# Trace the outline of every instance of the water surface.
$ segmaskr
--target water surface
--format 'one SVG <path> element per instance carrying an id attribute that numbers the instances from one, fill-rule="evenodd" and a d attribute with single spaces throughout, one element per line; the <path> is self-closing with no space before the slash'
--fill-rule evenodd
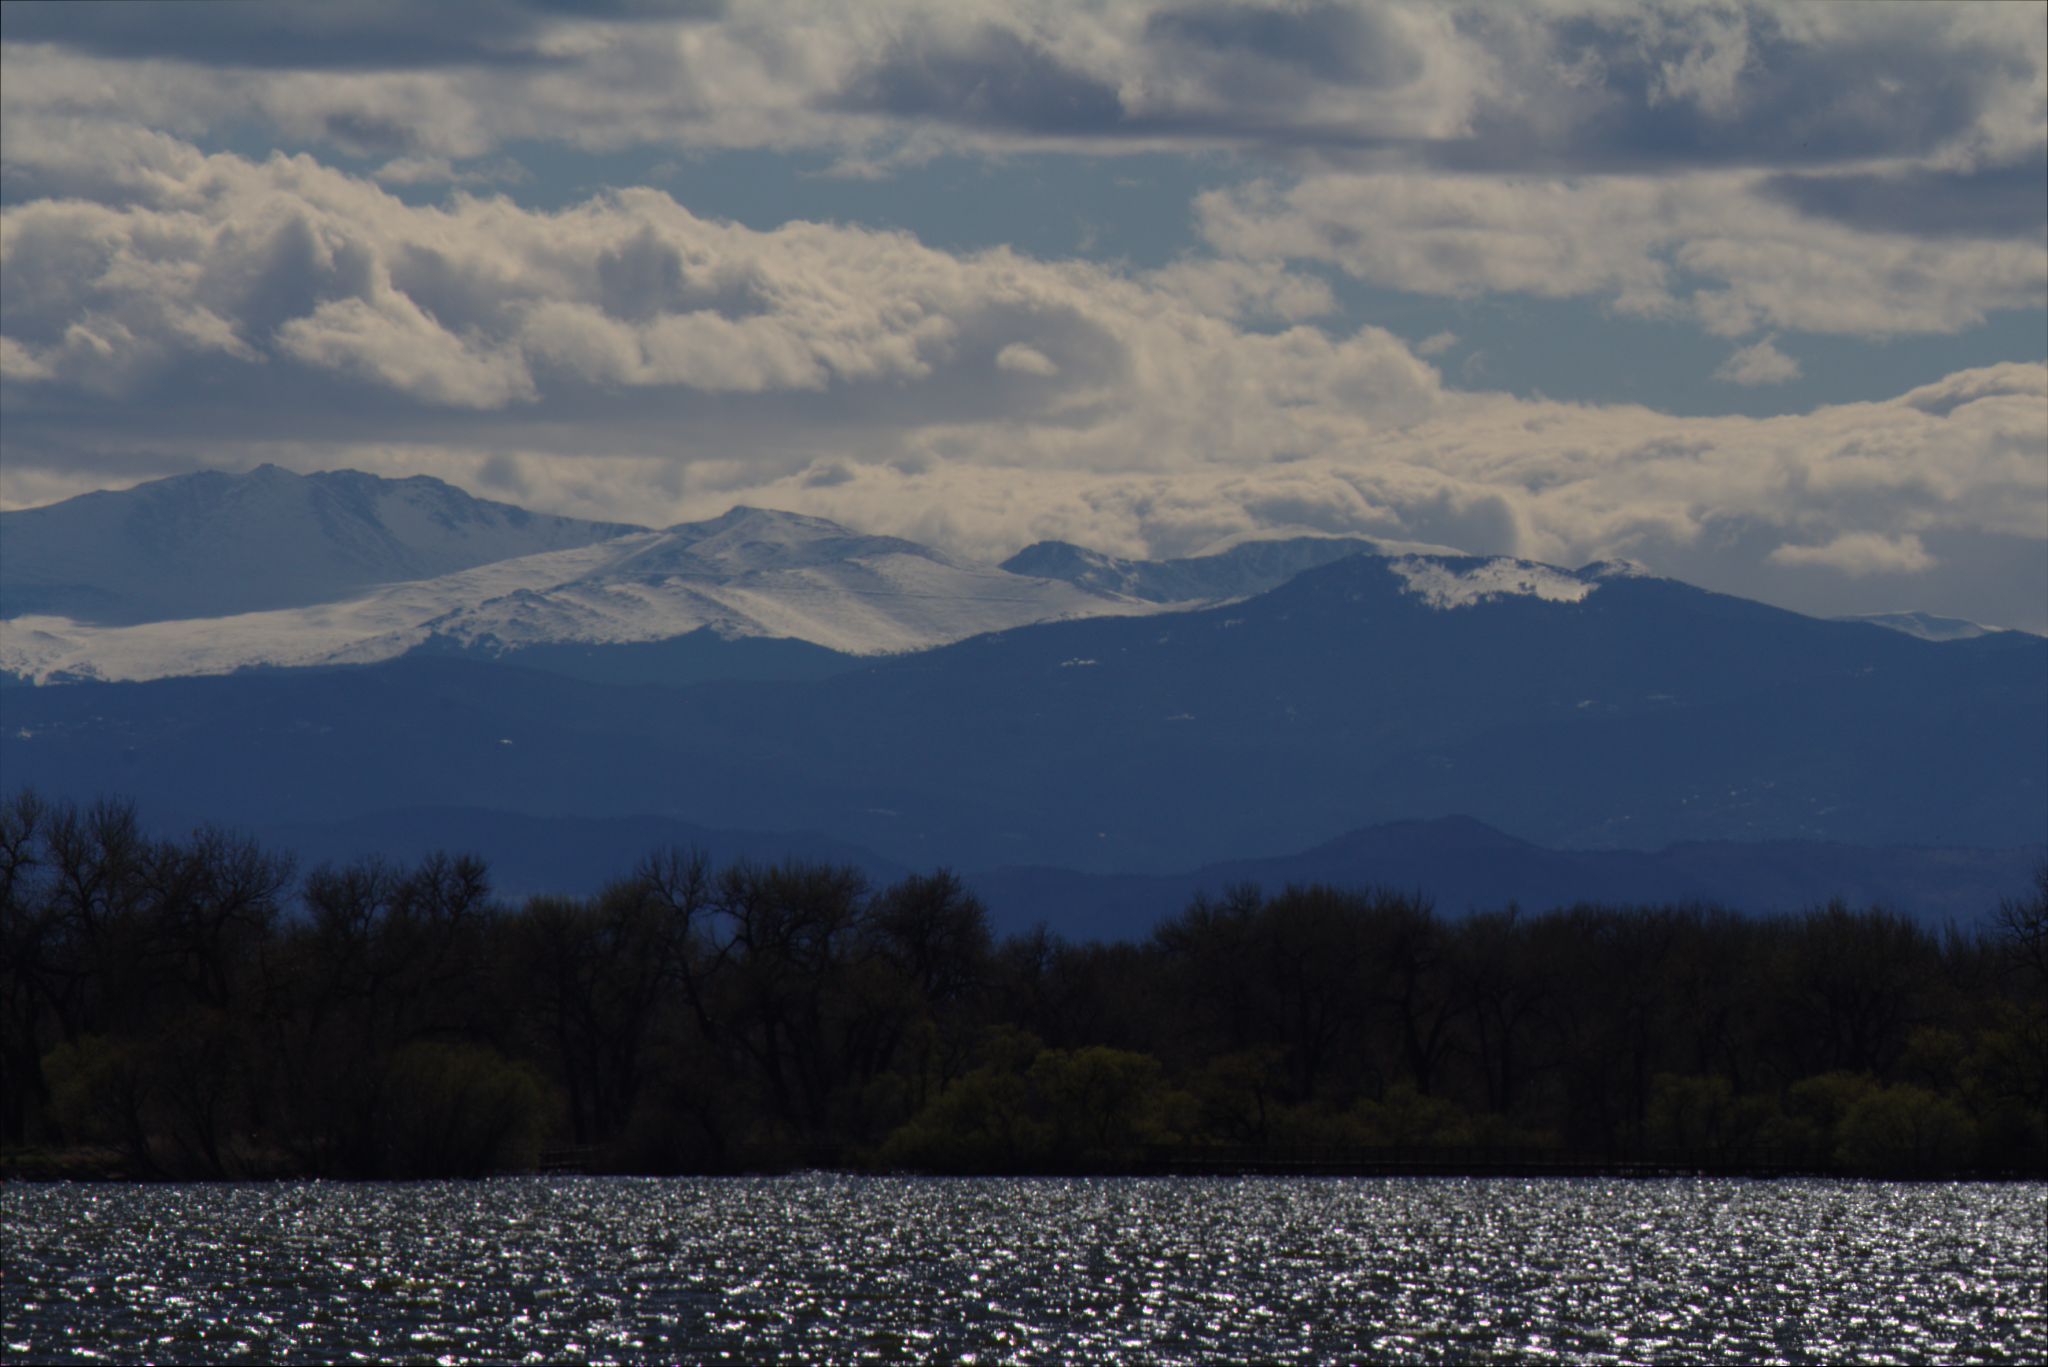
<path id="1" fill-rule="evenodd" d="M 1493 1357 L 1582 1361 L 2003 1361 L 2048 1359 L 2048 1186 L 1715 1181 L 1276 1179 L 939 1180 L 808 1175 L 771 1179 L 522 1179 L 452 1183 L 103 1186 L 9 1184 L 3 1191 L 6 1356 L 33 1361 L 817 1361 L 1468 1361 Z"/>

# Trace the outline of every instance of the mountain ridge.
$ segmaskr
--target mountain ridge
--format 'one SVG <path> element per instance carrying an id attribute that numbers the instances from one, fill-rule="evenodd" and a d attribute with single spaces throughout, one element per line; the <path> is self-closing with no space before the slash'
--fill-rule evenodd
<path id="1" fill-rule="evenodd" d="M 1509 558 L 1428 554 L 1360 538 L 1300 537 L 1245 541 L 1210 555 L 1163 561 L 1122 560 L 1063 542 L 1038 542 L 998 565 L 965 559 L 899 538 L 862 533 L 818 517 L 740 505 L 713 519 L 658 529 L 546 517 L 473 497 L 427 476 L 398 481 L 348 470 L 302 476 L 268 465 L 236 477 L 210 471 L 7 515 L 9 610 L 0 626 L 0 673 L 28 682 L 133 681 L 244 670 L 374 663 L 422 650 L 563 660 L 560 647 L 643 646 L 697 635 L 796 641 L 849 657 L 913 653 L 975 636 L 1047 621 L 1181 611 L 1247 599 L 1344 558 L 1385 561 L 1431 606 L 1453 608 L 1505 594 L 1581 599 L 1613 576 L 1604 564 L 1577 572 Z M 167 602 L 206 608 L 199 616 L 165 617 Z M 456 567 L 424 578 L 402 578 L 426 563 Z"/>
<path id="2" fill-rule="evenodd" d="M 366 667 L 9 691 L 0 755 L 11 778 L 71 793 L 126 792 L 143 801 L 206 801 L 222 818 L 330 819 L 387 805 L 393 791 L 436 805 L 497 805 L 525 811 L 651 812 L 712 826 L 819 829 L 910 866 L 1054 865 L 1090 872 L 1166 872 L 1218 857 L 1277 854 L 1380 821 L 1461 813 L 1547 847 L 1655 848 L 1682 840 L 1799 838 L 1874 844 L 2021 845 L 2048 829 L 2041 772 L 2048 753 L 2048 640 L 2007 633 L 1948 644 L 1815 619 L 1664 580 L 1615 577 L 1574 603 L 1511 595 L 1434 608 L 1386 560 L 1352 556 L 1236 604 L 1156 616 L 1098 617 L 1017 627 L 918 653 L 844 662 L 817 677 L 626 688 L 465 657 L 409 656 Z"/>
<path id="3" fill-rule="evenodd" d="M 0 515 L 0 617 L 55 616 L 90 625 L 126 625 L 216 617 L 333 602 L 371 587 L 471 569 L 517 556 L 580 547 L 645 528 L 561 517 L 480 498 L 426 475 L 393 480 L 346 469 L 303 475 L 265 464 L 242 475 L 202 471 Z"/>
<path id="4" fill-rule="evenodd" d="M 1650 851 L 1552 849 L 1516 838 L 1469 817 L 1457 815 L 1362 826 L 1312 848 L 1262 858 L 1221 860 L 1164 875 L 1104 875 L 1041 867 L 956 870 L 967 887 L 983 898 L 999 934 L 1041 926 L 1072 939 L 1140 939 L 1197 896 L 1224 897 L 1233 886 L 1252 884 L 1267 893 L 1312 883 L 1355 889 L 1384 887 L 1426 898 L 1452 916 L 1517 906 L 1531 912 L 1580 903 L 1627 905 L 1699 903 L 1751 914 L 1792 914 L 1836 900 L 1897 910 L 1933 927 L 1976 922 L 2004 897 L 2021 895 L 2048 845 L 1995 850 L 1861 846 L 1820 842 L 1688 842 Z M 910 871 L 901 863 L 814 831 L 726 830 L 650 816 L 567 817 L 432 807 L 394 809 L 336 822 L 258 827 L 252 834 L 267 847 L 292 852 L 302 868 L 368 857 L 407 863 L 435 852 L 478 855 L 491 870 L 494 891 L 514 899 L 543 894 L 589 896 L 628 874 L 641 858 L 672 848 L 703 854 L 714 863 L 806 861 L 853 867 L 879 886 Z"/>

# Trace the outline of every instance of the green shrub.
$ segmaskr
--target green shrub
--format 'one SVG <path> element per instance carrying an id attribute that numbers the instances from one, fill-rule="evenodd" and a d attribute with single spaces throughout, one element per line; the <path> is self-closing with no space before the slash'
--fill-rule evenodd
<path id="1" fill-rule="evenodd" d="M 1914 1085 L 1898 1085 L 1870 1091 L 1850 1107 L 1837 1126 L 1837 1159 L 1851 1171 L 1870 1176 L 1932 1176 L 1966 1167 L 1975 1157 L 1977 1138 L 1975 1123 L 1959 1104 Z"/>
<path id="2" fill-rule="evenodd" d="M 385 1163 L 392 1176 L 472 1176 L 534 1167 L 550 1110 L 545 1086 L 532 1071 L 487 1048 L 465 1043 L 417 1042 L 398 1049 L 387 1066 L 381 1129 Z"/>

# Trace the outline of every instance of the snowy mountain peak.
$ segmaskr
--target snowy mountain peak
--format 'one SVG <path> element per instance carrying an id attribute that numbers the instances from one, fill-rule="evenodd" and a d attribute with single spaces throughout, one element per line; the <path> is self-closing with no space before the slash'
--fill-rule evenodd
<path id="1" fill-rule="evenodd" d="M 43 507 L 0 513 L 0 618 L 36 614 L 101 625 L 216 617 L 339 601 L 380 585 L 425 579 L 517 557 L 598 543 L 643 529 L 532 513 L 516 506 L 479 499 L 429 476 L 392 480 L 353 471 L 299 474 L 269 464 L 241 474 L 205 471 L 146 483 L 124 491 L 94 493 Z"/>
<path id="2" fill-rule="evenodd" d="M 304 475 L 268 465 L 240 474 L 204 472 L 0 516 L 6 607 L 0 631 L 0 671 L 31 680 L 136 679 L 383 660 L 424 648 L 506 654 L 541 647 L 667 642 L 694 635 L 800 641 L 852 656 L 903 653 L 1044 621 L 1189 610 L 1249 600 L 1329 565 L 1331 584 L 1393 586 L 1425 614 L 1512 598 L 1575 604 L 1614 581 L 1648 574 L 1628 561 L 1600 561 L 1576 571 L 1510 558 L 1476 558 L 1351 538 L 1307 537 L 1239 542 L 1212 554 L 1176 560 L 1132 561 L 1057 540 L 1035 543 L 998 566 L 954 557 L 900 538 L 867 535 L 823 518 L 750 506 L 658 531 L 542 515 L 475 497 L 433 478 L 388 479 L 349 470 Z M 1983 628 L 1904 613 L 1879 624 L 1951 639 Z"/>
<path id="3" fill-rule="evenodd" d="M 840 524 L 815 516 L 742 504 L 734 506 L 719 516 L 698 522 L 677 524 L 670 531 L 692 531 L 703 537 L 743 531 L 765 536 L 800 540 L 819 535 L 849 535 L 849 530 Z"/>
<path id="4" fill-rule="evenodd" d="M 1002 562 L 1001 568 L 1010 573 L 1065 582 L 1099 593 L 1129 593 L 1141 576 L 1144 565 L 1062 541 L 1049 540 L 1033 543 Z"/>
<path id="5" fill-rule="evenodd" d="M 905 540 L 858 533 L 826 519 L 780 511 L 741 506 L 709 521 L 675 525 L 610 568 L 613 576 L 655 575 L 714 576 L 723 577 L 830 564 L 880 555 L 904 554 L 942 560 L 930 549 Z"/>

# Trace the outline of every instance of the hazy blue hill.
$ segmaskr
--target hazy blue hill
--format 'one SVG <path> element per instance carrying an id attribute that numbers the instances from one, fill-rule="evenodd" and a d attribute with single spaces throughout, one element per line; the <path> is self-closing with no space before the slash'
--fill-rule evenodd
<path id="1" fill-rule="evenodd" d="M 2021 896 L 2048 848 L 1982 849 L 1860 846 L 1807 841 L 1697 842 L 1655 851 L 1545 849 L 1463 816 L 1372 825 L 1299 853 L 1261 859 L 1228 860 L 1170 875 L 1102 875 L 1039 867 L 989 870 L 970 878 L 1000 924 L 1019 928 L 1040 921 L 1070 937 L 1111 939 L 1141 936 L 1200 894 L 1217 897 L 1236 885 L 1252 884 L 1271 894 L 1287 886 L 1317 883 L 1349 888 L 1378 887 L 1422 895 L 1450 916 L 1517 905 L 1527 913 L 1584 902 L 1624 905 L 1704 904 L 1757 913 L 1801 911 L 1839 897 L 1854 906 L 1882 905 L 1933 925 L 1974 923 L 2003 898 Z"/>
<path id="2" fill-rule="evenodd" d="M 593 895 L 611 881 L 626 877 L 645 856 L 670 848 L 703 854 L 715 868 L 744 861 L 767 865 L 793 861 L 856 867 L 881 887 L 910 871 L 869 851 L 815 832 L 732 831 L 649 816 L 601 818 L 513 813 L 477 808 L 422 807 L 376 812 L 331 823 L 290 823 L 255 828 L 250 832 L 269 848 L 293 853 L 301 869 L 376 857 L 405 866 L 437 851 L 478 856 L 489 865 L 494 894 L 515 901 L 536 894 Z"/>
<path id="3" fill-rule="evenodd" d="M 1041 866 L 962 871 L 1002 933 L 1041 925 L 1074 939 L 1141 938 L 1199 894 L 1215 897 L 1246 883 L 1268 892 L 1312 883 L 1420 894 L 1449 917 L 1516 904 L 1527 913 L 1584 902 L 1618 905 L 1706 904 L 1755 913 L 1796 912 L 1836 899 L 1901 911 L 1933 927 L 1974 923 L 2005 897 L 2021 896 L 2048 847 L 2001 849 L 1875 847 L 1805 841 L 1694 842 L 1657 851 L 1545 849 L 1463 816 L 1368 826 L 1306 850 L 1268 858 L 1226 860 L 1171 874 L 1093 874 Z M 257 825 L 249 831 L 270 848 L 295 854 L 301 869 L 375 856 L 404 866 L 436 851 L 477 854 L 489 864 L 494 892 L 513 901 L 538 893 L 591 895 L 659 849 L 703 852 L 712 863 L 805 861 L 854 866 L 880 887 L 908 872 L 902 864 L 817 832 L 732 830 L 650 816 L 610 817 L 544 816 L 473 808 L 421 807 L 375 812 L 338 821 Z"/>

